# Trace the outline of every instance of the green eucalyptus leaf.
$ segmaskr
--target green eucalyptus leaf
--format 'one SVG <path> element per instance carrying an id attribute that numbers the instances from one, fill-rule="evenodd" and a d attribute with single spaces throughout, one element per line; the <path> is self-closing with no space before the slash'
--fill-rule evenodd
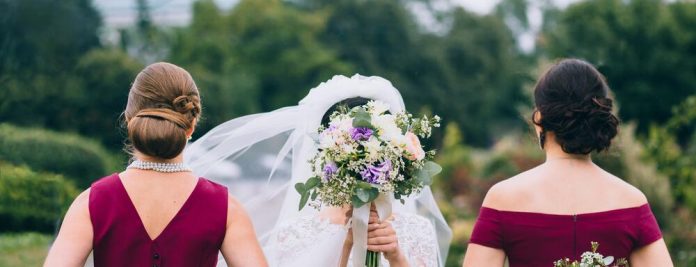
<path id="1" fill-rule="evenodd" d="M 306 204 L 309 198 L 309 193 L 305 191 L 302 195 L 301 193 L 301 197 L 299 205 L 299 210 L 302 210 Z"/>
<path id="2" fill-rule="evenodd" d="M 373 188 L 368 189 L 368 195 L 369 197 L 367 202 L 371 202 L 377 199 L 379 195 L 379 190 L 377 188 L 371 187 Z"/>
<path id="3" fill-rule="evenodd" d="M 316 177 L 312 177 L 308 179 L 305 185 L 305 189 L 308 190 L 313 188 L 319 185 L 320 183 L 320 179 Z"/>
<path id="4" fill-rule="evenodd" d="M 426 185 L 428 185 L 432 184 L 432 177 L 433 177 L 438 174 L 442 171 L 442 167 L 436 163 L 432 161 L 427 161 L 422 168 L 415 173 L 415 178 L 422 183 Z"/>
<path id="5" fill-rule="evenodd" d="M 354 207 L 354 208 L 358 208 L 366 204 L 366 202 L 363 202 L 357 195 L 353 195 L 352 198 L 352 203 Z"/>
<path id="6" fill-rule="evenodd" d="M 305 184 L 300 182 L 295 184 L 295 188 L 298 193 L 302 194 L 307 191 L 306 186 L 305 188 Z"/>
<path id="7" fill-rule="evenodd" d="M 369 183 L 362 181 L 357 181 L 356 185 L 358 189 L 359 188 L 364 189 L 369 189 L 374 187 Z"/>
<path id="8" fill-rule="evenodd" d="M 353 127 L 364 127 L 372 129 L 374 129 L 374 127 L 371 123 L 371 117 L 369 113 L 365 110 L 361 108 L 356 111 L 354 116 L 353 123 Z"/>
<path id="9" fill-rule="evenodd" d="M 371 192 L 369 189 L 357 188 L 356 193 L 356 195 L 361 201 L 366 203 L 370 201 L 371 196 Z"/>
<path id="10" fill-rule="evenodd" d="M 318 191 L 314 190 L 311 195 L 311 199 L 312 201 L 316 200 L 316 199 L 318 195 Z"/>

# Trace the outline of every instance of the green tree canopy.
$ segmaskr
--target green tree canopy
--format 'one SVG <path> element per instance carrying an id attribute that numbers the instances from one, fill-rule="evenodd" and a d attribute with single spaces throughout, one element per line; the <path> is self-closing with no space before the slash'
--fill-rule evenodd
<path id="1" fill-rule="evenodd" d="M 696 4 L 684 2 L 667 3 L 657 0 L 589 0 L 572 5 L 558 15 L 553 24 L 548 26 L 542 37 L 542 47 L 551 58 L 562 57 L 576 57 L 583 58 L 597 65 L 606 76 L 620 104 L 620 113 L 623 119 L 638 121 L 639 131 L 644 133 L 652 123 L 664 123 L 672 116 L 671 108 L 689 95 L 696 93 L 696 33 Z"/>

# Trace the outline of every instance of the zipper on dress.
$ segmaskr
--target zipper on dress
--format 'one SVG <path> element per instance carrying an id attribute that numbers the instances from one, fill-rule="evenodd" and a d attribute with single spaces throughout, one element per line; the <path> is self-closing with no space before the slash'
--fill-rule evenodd
<path id="1" fill-rule="evenodd" d="M 577 256 L 577 214 L 574 214 L 573 217 L 573 257 L 576 258 Z"/>

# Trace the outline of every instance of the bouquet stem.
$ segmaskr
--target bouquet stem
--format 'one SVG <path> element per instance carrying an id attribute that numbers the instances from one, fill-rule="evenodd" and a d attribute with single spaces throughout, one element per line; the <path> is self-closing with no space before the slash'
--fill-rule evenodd
<path id="1" fill-rule="evenodd" d="M 366 264 L 365 262 L 366 267 L 379 267 L 380 258 L 380 254 L 379 252 L 369 251 L 368 249 L 366 257 Z"/>

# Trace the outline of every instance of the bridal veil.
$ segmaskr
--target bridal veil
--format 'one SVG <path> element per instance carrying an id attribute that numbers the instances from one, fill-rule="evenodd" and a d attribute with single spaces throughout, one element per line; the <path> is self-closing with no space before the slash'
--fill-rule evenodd
<path id="1" fill-rule="evenodd" d="M 188 146 L 185 153 L 185 160 L 196 174 L 226 185 L 237 199 L 243 203 L 251 218 L 264 251 L 269 258 L 273 258 L 274 237 L 284 225 L 301 217 L 315 217 L 319 211 L 309 206 L 299 211 L 300 195 L 293 189 L 296 182 L 304 182 L 312 174 L 308 162 L 317 150 L 315 139 L 324 113 L 336 103 L 349 98 L 360 97 L 382 101 L 389 105 L 393 114 L 405 109 L 403 100 L 397 89 L 388 81 L 379 77 L 368 77 L 355 75 L 351 78 L 338 75 L 314 88 L 295 106 L 286 107 L 271 112 L 249 115 L 228 121 L 216 127 Z M 451 238 L 451 232 L 436 203 L 430 188 L 426 187 L 419 195 L 408 198 L 404 205 L 397 201 L 393 202 L 393 212 L 399 214 L 417 214 L 431 223 L 435 231 L 439 258 L 439 266 L 444 266 Z M 324 236 L 320 243 L 342 244 L 343 236 Z M 271 266 L 291 266 L 270 260 Z M 320 254 L 311 253 L 318 257 L 327 257 L 324 253 Z M 340 247 L 334 252 L 338 257 Z M 322 246 L 325 250 L 331 246 Z"/>

